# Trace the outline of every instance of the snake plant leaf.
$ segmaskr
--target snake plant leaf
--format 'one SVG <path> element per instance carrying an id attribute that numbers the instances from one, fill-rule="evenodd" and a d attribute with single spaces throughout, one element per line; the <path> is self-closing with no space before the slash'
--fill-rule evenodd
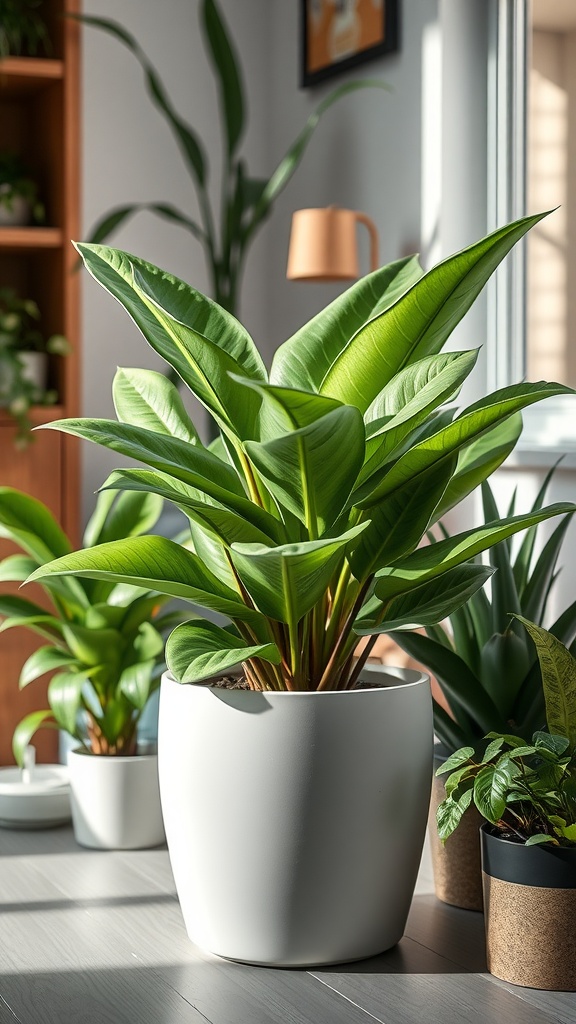
<path id="1" fill-rule="evenodd" d="M 411 256 L 386 265 L 356 282 L 279 347 L 274 355 L 270 376 L 271 383 L 290 388 L 300 388 L 317 393 L 333 361 L 348 344 L 357 331 L 371 319 L 396 302 L 399 297 L 422 276 L 423 272 L 416 256 Z"/>
<path id="2" fill-rule="evenodd" d="M 19 689 L 23 688 L 36 679 L 47 673 L 63 666 L 77 665 L 77 660 L 69 651 L 56 648 L 53 644 L 38 648 L 25 662 L 21 670 L 19 680 Z"/>
<path id="3" fill-rule="evenodd" d="M 202 242 L 206 242 L 206 235 L 202 228 L 195 221 L 183 214 L 170 204 L 166 203 L 142 203 L 138 202 L 116 207 L 98 220 L 90 233 L 88 240 L 88 244 L 97 244 L 102 242 L 137 213 L 147 210 L 170 222 L 175 223 L 189 231 L 196 239 Z"/>
<path id="4" fill-rule="evenodd" d="M 267 380 L 264 364 L 249 334 L 235 318 L 216 303 L 173 276 L 137 257 L 102 245 L 77 244 L 78 249 L 90 274 L 123 305 L 154 350 L 169 363 L 187 385 L 223 426 L 232 430 L 230 415 L 241 417 L 239 424 L 243 429 L 243 436 L 250 436 L 252 416 L 256 417 L 259 401 L 256 395 L 242 394 L 245 400 L 241 402 L 239 385 L 228 376 L 229 372 L 262 380 Z"/>
<path id="5" fill-rule="evenodd" d="M 156 524 L 162 511 L 163 503 L 161 498 L 154 494 L 114 494 L 108 492 L 99 494 L 94 512 L 87 525 L 84 536 L 84 546 L 91 546 L 131 536 L 138 536 L 152 529 Z"/>
<path id="6" fill-rule="evenodd" d="M 204 0 L 201 7 L 202 23 L 213 65 L 217 75 L 220 104 L 226 126 L 227 144 L 228 155 L 230 159 L 238 145 L 244 129 L 244 96 L 242 79 L 231 41 L 213 0 Z"/>
<path id="7" fill-rule="evenodd" d="M 344 96 L 355 91 L 366 88 L 375 88 L 391 91 L 389 86 L 380 79 L 367 78 L 352 81 L 340 86 L 328 93 L 309 117 L 303 129 L 273 172 L 255 206 L 252 218 L 245 231 L 245 241 L 251 236 L 257 226 L 267 215 L 273 202 L 288 183 L 298 166 L 311 139 L 324 113 Z"/>
<path id="8" fill-rule="evenodd" d="M 258 608 L 264 615 L 292 626 L 303 618 L 325 591 L 336 568 L 342 560 L 346 549 L 367 525 L 359 524 L 338 537 L 283 545 L 273 548 L 252 544 L 239 544 L 231 546 L 232 560 L 243 584 Z"/>
<path id="9" fill-rule="evenodd" d="M 525 533 L 513 565 L 513 571 L 519 595 L 523 599 L 523 593 L 529 577 L 531 563 L 537 536 L 537 528 L 533 527 Z M 532 509 L 534 510 L 542 507 L 553 475 L 562 459 L 558 459 L 554 465 L 550 467 L 535 499 Z M 527 613 L 526 617 L 539 622 L 540 620 L 537 616 Z"/>
<path id="10" fill-rule="evenodd" d="M 227 672 L 242 662 L 252 658 L 258 658 L 278 665 L 280 661 L 280 653 L 274 643 L 250 645 L 231 632 L 206 621 L 184 623 L 176 628 L 167 641 L 166 652 L 167 665 L 174 678 L 181 683 L 197 682 L 215 675 Z"/>
<path id="11" fill-rule="evenodd" d="M 197 135 L 176 113 L 156 71 L 134 37 L 118 23 L 110 19 L 78 14 L 69 16 L 74 17 L 84 24 L 99 28 L 114 37 L 129 49 L 139 62 L 144 71 L 147 89 L 152 101 L 164 116 L 198 185 L 204 186 L 206 174 L 206 161 L 202 145 Z"/>
<path id="12" fill-rule="evenodd" d="M 546 720 L 549 733 L 566 737 L 569 741 L 569 750 L 572 755 L 576 747 L 576 661 L 564 645 L 552 634 L 521 616 L 516 616 L 527 630 L 535 645 L 541 669 L 546 711 Z"/>
<path id="13" fill-rule="evenodd" d="M 391 459 L 401 443 L 417 427 L 441 404 L 457 394 L 462 384 L 473 368 L 477 359 L 477 350 L 469 352 L 452 352 L 424 358 L 400 371 L 379 394 L 369 407 L 364 417 L 367 429 L 366 460 L 360 479 L 365 480 Z"/>
<path id="14" fill-rule="evenodd" d="M 548 506 L 538 511 L 483 525 L 417 550 L 404 559 L 396 561 L 395 566 L 378 571 L 375 591 L 380 600 L 386 600 L 422 584 L 440 575 L 521 530 L 555 516 L 574 511 L 574 503 L 560 502 Z"/>
<path id="15" fill-rule="evenodd" d="M 544 616 L 549 595 L 555 576 L 555 569 L 563 541 L 573 516 L 568 515 L 557 525 L 540 553 L 530 577 L 525 586 L 521 603 L 521 612 L 532 621 L 541 622 Z"/>
<path id="16" fill-rule="evenodd" d="M 15 761 L 19 766 L 23 766 L 25 749 L 30 744 L 31 740 L 40 727 L 45 727 L 57 729 L 59 728 L 50 709 L 34 711 L 21 720 L 14 732 L 12 742 L 12 748 Z"/>
<path id="17" fill-rule="evenodd" d="M 513 719 L 517 698 L 531 666 L 533 659 L 527 648 L 526 642 L 513 629 L 508 629 L 504 632 L 494 632 L 480 652 L 479 667 L 480 680 L 485 690 L 491 697 L 498 708 L 503 720 L 508 721 Z"/>
<path id="18" fill-rule="evenodd" d="M 491 556 L 492 561 L 498 571 L 492 586 L 492 634 L 501 634 L 512 631 L 518 633 L 521 644 L 525 649 L 523 658 L 518 666 L 519 673 L 523 667 L 525 673 L 528 667 L 527 649 L 523 630 L 509 617 L 522 611 L 514 577 L 507 543 L 504 541 L 492 547 Z M 494 521 L 500 515 L 490 486 L 486 480 L 481 489 L 485 521 Z M 489 658 L 488 664 L 493 669 L 493 659 Z M 516 654 L 521 654 L 516 644 Z M 497 641 L 497 647 L 501 646 Z"/>
<path id="19" fill-rule="evenodd" d="M 434 514 L 433 522 L 437 522 L 449 511 L 470 494 L 503 463 L 514 449 L 522 431 L 522 418 L 520 413 L 516 413 L 484 433 L 460 451 L 456 470 Z M 512 517 L 513 509 L 508 513 L 508 518 Z"/>
<path id="20" fill-rule="evenodd" d="M 425 356 L 438 353 L 453 330 L 471 306 L 491 274 L 517 241 L 545 215 L 537 215 L 516 221 L 494 232 L 479 242 L 448 258 L 433 268 L 418 281 L 392 306 L 360 328 L 330 367 L 320 387 L 321 393 L 366 410 L 384 385 L 407 364 Z"/>
<path id="21" fill-rule="evenodd" d="M 30 577 L 30 581 L 42 580 L 53 575 L 73 575 L 117 583 L 125 583 L 196 603 L 225 615 L 251 622 L 260 618 L 241 602 L 240 595 L 221 583 L 203 564 L 197 556 L 166 538 L 144 535 L 76 552 L 41 567 Z"/>
<path id="22" fill-rule="evenodd" d="M 273 517 L 244 496 L 238 476 L 232 467 L 197 445 L 187 445 L 183 441 L 127 424 L 120 424 L 115 421 L 83 418 L 54 421 L 47 426 L 93 441 L 129 457 L 139 460 L 160 471 L 179 479 L 220 502 L 226 507 L 244 516 L 265 533 L 269 532 L 274 522 Z M 278 532 L 279 523 L 273 528 Z"/>
<path id="23" fill-rule="evenodd" d="M 192 444 L 200 443 L 198 434 L 186 410 L 178 389 L 161 373 L 147 369 L 119 368 L 115 375 L 113 383 L 113 399 L 117 417 L 119 421 L 170 435 Z"/>
<path id="24" fill-rule="evenodd" d="M 356 579 L 362 580 L 405 555 L 417 546 L 428 525 L 431 516 L 450 478 L 454 464 L 445 463 L 434 466 L 426 473 L 407 481 L 405 485 L 370 510 L 371 523 L 359 540 L 350 558 L 351 569 Z"/>
<path id="25" fill-rule="evenodd" d="M 391 601 L 388 606 L 384 606 L 379 602 L 373 619 L 366 619 L 363 610 L 354 626 L 355 632 L 361 635 L 371 635 L 400 629 L 415 628 L 435 624 L 450 615 L 470 598 L 494 573 L 490 567 L 471 564 L 465 564 L 455 568 L 443 576 Z M 385 621 L 379 624 L 379 614 L 385 611 Z"/>
<path id="26" fill-rule="evenodd" d="M 19 554 L 15 554 L 7 557 L 0 562 L 0 582 L 23 582 L 39 564 L 37 560 L 28 556 Z"/>
<path id="27" fill-rule="evenodd" d="M 360 411 L 350 406 L 340 406 L 308 425 L 267 442 L 245 442 L 245 451 L 274 496 L 305 524 L 311 537 L 322 535 L 335 521 L 342 512 L 364 460 L 364 425 Z"/>
<path id="28" fill-rule="evenodd" d="M 147 661 L 142 661 L 127 667 L 121 673 L 118 684 L 118 690 L 138 711 L 143 711 L 152 691 L 152 675 L 156 663 L 154 658 Z"/>
<path id="29" fill-rule="evenodd" d="M 86 673 L 69 671 L 55 674 L 50 681 L 48 687 L 48 699 L 52 713 L 59 727 L 72 736 L 78 736 L 78 715 L 81 705 L 82 690 L 86 682 Z"/>
<path id="30" fill-rule="evenodd" d="M 369 507 L 404 484 L 407 479 L 411 479 L 434 464 L 449 459 L 486 430 L 523 408 L 548 397 L 571 393 L 571 389 L 556 383 L 538 382 L 510 386 L 484 398 L 464 411 L 453 422 L 430 437 L 421 441 L 404 454 L 374 487 L 373 479 L 368 481 L 355 492 L 354 502 L 360 507 Z"/>
<path id="31" fill-rule="evenodd" d="M 0 487 L 0 536 L 17 543 L 21 547 L 32 557 L 43 562 L 70 552 L 71 546 L 66 536 L 48 509 L 39 501 L 31 496 L 9 487 Z"/>
<path id="32" fill-rule="evenodd" d="M 199 524 L 226 546 L 234 542 L 270 543 L 277 529 L 276 523 L 272 532 L 266 533 L 254 526 L 244 518 L 219 505 L 199 500 L 198 491 L 179 481 L 161 474 L 146 470 L 113 471 L 102 486 L 102 491 L 109 489 L 128 491 L 132 490 L 153 493 L 172 503 L 191 519 Z"/>

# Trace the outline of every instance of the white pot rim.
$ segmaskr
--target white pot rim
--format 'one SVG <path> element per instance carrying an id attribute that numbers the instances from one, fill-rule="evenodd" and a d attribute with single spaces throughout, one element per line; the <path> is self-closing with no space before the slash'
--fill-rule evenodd
<path id="1" fill-rule="evenodd" d="M 115 755 L 97 754 L 84 748 L 76 748 L 70 750 L 68 756 L 77 755 L 91 758 L 104 762 L 121 762 L 125 764 L 135 762 L 149 761 L 158 759 L 157 753 L 151 753 L 130 755 L 126 756 L 117 754 Z"/>
<path id="2" fill-rule="evenodd" d="M 180 683 L 167 671 L 163 674 L 163 678 L 170 682 L 180 686 L 202 687 L 208 690 L 247 694 L 275 698 L 312 698 L 316 697 L 349 698 L 358 693 L 374 693 L 380 690 L 391 690 L 406 689 L 429 683 L 428 673 L 414 669 L 403 668 L 385 665 L 379 665 L 369 664 L 362 669 L 362 675 L 386 676 L 388 680 L 380 685 L 357 686 L 353 689 L 345 690 L 304 690 L 292 691 L 237 689 L 233 690 L 218 685 L 218 680 L 224 676 L 229 677 L 235 672 L 222 673 L 197 682 Z"/>

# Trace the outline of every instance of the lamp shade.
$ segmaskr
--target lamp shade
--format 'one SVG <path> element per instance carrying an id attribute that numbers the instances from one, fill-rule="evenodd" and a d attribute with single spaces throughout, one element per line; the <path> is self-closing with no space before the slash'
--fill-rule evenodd
<path id="1" fill-rule="evenodd" d="M 360 221 L 369 229 L 371 244 L 371 270 L 378 268 L 378 241 L 375 225 L 365 214 L 355 211 L 332 206 L 324 208 L 300 209 L 293 214 L 288 260 L 287 278 L 291 280 L 326 281 L 353 280 L 359 276 L 357 236 L 356 226 Z"/>

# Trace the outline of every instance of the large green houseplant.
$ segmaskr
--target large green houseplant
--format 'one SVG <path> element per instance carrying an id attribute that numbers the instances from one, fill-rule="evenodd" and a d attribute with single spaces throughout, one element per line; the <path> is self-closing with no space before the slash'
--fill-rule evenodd
<path id="1" fill-rule="evenodd" d="M 47 691 L 48 706 L 28 713 L 14 731 L 13 750 L 18 765 L 23 763 L 25 749 L 39 728 L 56 728 L 68 734 L 82 752 L 96 755 L 93 762 L 110 759 L 136 761 L 138 766 L 127 770 L 147 772 L 145 827 L 156 821 L 157 842 L 163 837 L 157 789 L 157 769 L 151 758 L 137 759 L 137 727 L 150 697 L 161 683 L 165 631 L 182 619 L 182 613 L 162 610 L 170 598 L 142 588 L 70 578 L 46 578 L 40 583 L 46 599 L 45 605 L 5 592 L 0 594 L 0 632 L 15 628 L 26 628 L 46 641 L 23 663 L 19 683 L 21 689 L 52 673 Z M 34 497 L 8 487 L 0 487 L 0 536 L 22 549 L 0 561 L 0 584 L 22 581 L 35 569 L 72 550 L 72 544 L 46 506 Z M 96 545 L 122 538 L 141 536 L 156 525 L 163 503 L 157 495 L 102 492 L 84 534 L 84 550 L 94 550 Z M 87 759 L 72 753 L 70 766 L 75 830 L 81 841 L 95 808 L 94 790 L 84 794 L 77 780 L 78 770 L 99 771 L 95 764 L 87 768 Z M 118 776 L 121 766 L 112 778 L 113 769 L 107 769 L 110 785 L 120 787 Z M 119 806 L 120 819 L 124 822 L 135 812 Z M 156 774 L 156 811 L 154 807 L 154 770 Z M 111 793 L 106 798 L 109 804 L 115 801 Z"/>
<path id="2" fill-rule="evenodd" d="M 104 487 L 153 492 L 174 503 L 189 518 L 194 552 L 157 537 L 130 538 L 59 558 L 31 575 L 36 580 L 70 575 L 145 587 L 190 601 L 227 617 L 227 626 L 204 620 L 179 625 L 167 641 L 168 676 L 162 685 L 160 727 L 163 809 L 174 870 L 189 931 L 198 943 L 232 958 L 291 964 L 347 960 L 386 948 L 402 935 L 423 841 L 430 785 L 432 728 L 429 694 L 419 676 L 405 677 L 404 684 L 355 688 L 376 635 L 409 623 L 437 623 L 482 586 L 492 570 L 470 560 L 490 545 L 574 506 L 562 503 L 489 523 L 419 549 L 428 527 L 500 465 L 517 441 L 520 408 L 569 389 L 559 384 L 522 383 L 487 396 L 458 414 L 449 406 L 475 364 L 477 352 L 441 352 L 443 345 L 501 259 L 539 218 L 531 216 L 501 229 L 423 274 L 416 257 L 399 260 L 356 283 L 276 351 L 269 377 L 249 334 L 229 313 L 189 286 L 134 256 L 99 245 L 78 246 L 89 272 L 123 304 L 155 351 L 167 361 L 218 422 L 222 436 L 207 449 L 202 445 L 173 385 L 154 371 L 119 369 L 113 386 L 117 420 L 73 419 L 51 425 L 141 461 L 149 468 L 116 470 Z M 276 869 L 240 895 L 221 858 L 231 847 Z M 242 663 L 247 691 L 180 685 L 225 675 Z M 398 800 L 393 780 L 403 777 L 402 821 L 387 822 L 380 809 Z M 257 780 L 258 800 L 233 784 L 240 765 L 247 779 Z M 361 659 L 354 656 L 359 635 L 372 637 Z M 359 918 L 358 928 L 349 929 L 350 907 Z M 293 810 L 297 823 L 275 818 Z"/>

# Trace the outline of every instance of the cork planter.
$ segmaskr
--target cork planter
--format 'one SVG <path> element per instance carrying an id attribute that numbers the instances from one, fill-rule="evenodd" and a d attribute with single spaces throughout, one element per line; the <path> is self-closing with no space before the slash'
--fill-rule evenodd
<path id="1" fill-rule="evenodd" d="M 464 814 L 459 826 L 443 845 L 438 837 L 436 822 L 436 810 L 445 797 L 445 788 L 444 777 L 434 777 L 429 815 L 429 832 L 435 891 L 437 898 L 446 903 L 466 910 L 482 911 L 483 905 L 481 865 L 479 830 L 483 820 L 473 804 Z M 434 772 L 442 764 L 444 757 L 434 757 Z"/>
<path id="2" fill-rule="evenodd" d="M 416 879 L 426 826 L 432 757 L 432 711 L 428 677 L 419 672 L 367 667 L 363 677 L 370 685 L 350 691 L 300 692 L 258 692 L 200 684 L 180 685 L 166 673 L 161 684 L 159 726 L 160 791 L 169 852 L 182 912 L 190 940 L 203 948 L 225 958 L 264 965 L 301 966 L 349 961 L 377 954 L 397 943 L 402 937 Z"/>
<path id="3" fill-rule="evenodd" d="M 492 834 L 488 825 L 481 828 L 482 871 L 483 878 L 488 969 L 494 976 L 517 985 L 544 990 L 576 991 L 576 847 L 525 846 Z"/>

